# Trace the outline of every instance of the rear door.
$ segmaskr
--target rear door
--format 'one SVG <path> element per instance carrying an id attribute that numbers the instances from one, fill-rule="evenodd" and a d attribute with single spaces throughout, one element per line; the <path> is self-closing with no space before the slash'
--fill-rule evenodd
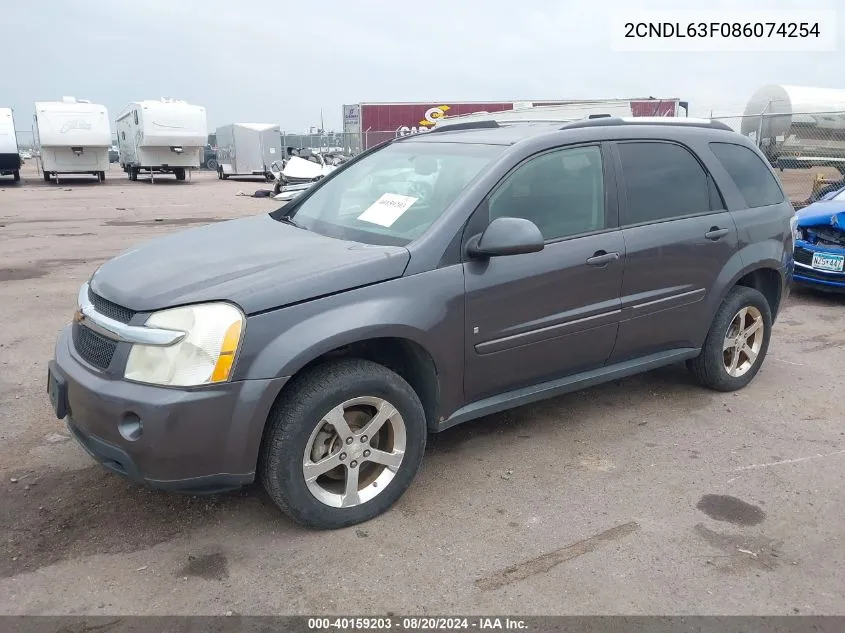
<path id="1" fill-rule="evenodd" d="M 534 221 L 545 237 L 545 247 L 541 252 L 465 261 L 466 313 L 465 394 L 468 402 L 512 389 L 603 365 L 611 352 L 618 328 L 620 290 L 622 281 L 623 239 L 617 225 L 616 195 L 612 165 L 602 160 L 610 149 L 597 144 L 551 150 L 526 160 L 508 175 L 477 210 L 469 225 L 483 228 L 495 217 L 520 217 Z"/>
<path id="2" fill-rule="evenodd" d="M 614 147 L 620 183 L 620 219 L 626 252 L 619 330 L 611 361 L 619 361 L 673 349 L 699 346 L 706 330 L 703 323 L 703 301 L 712 290 L 721 271 L 738 248 L 737 231 L 731 214 L 727 211 L 712 177 L 690 149 L 678 143 L 654 140 L 617 142 Z"/>

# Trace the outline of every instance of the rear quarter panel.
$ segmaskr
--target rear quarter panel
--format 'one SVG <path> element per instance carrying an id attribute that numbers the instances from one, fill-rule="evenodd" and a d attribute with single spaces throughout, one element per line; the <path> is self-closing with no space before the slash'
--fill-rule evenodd
<path id="1" fill-rule="evenodd" d="M 731 177 L 706 144 L 702 143 L 697 150 L 713 176 L 737 227 L 738 251 L 724 268 L 716 283 L 721 292 L 713 294 L 714 299 L 707 311 L 709 322 L 726 294 L 742 276 L 758 268 L 769 268 L 780 272 L 782 281 L 781 294 L 787 290 L 792 270 L 793 238 L 789 219 L 796 213 L 785 193 L 783 203 L 748 209 L 745 199 Z M 733 136 L 728 138 L 708 139 L 714 141 L 732 142 L 752 149 L 768 167 L 768 162 L 755 146 L 742 137 Z M 780 187 L 780 183 L 774 171 L 769 169 Z"/>

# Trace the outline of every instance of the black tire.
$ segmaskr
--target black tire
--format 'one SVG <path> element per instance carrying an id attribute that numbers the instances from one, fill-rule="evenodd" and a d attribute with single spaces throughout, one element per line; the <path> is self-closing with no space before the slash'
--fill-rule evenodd
<path id="1" fill-rule="evenodd" d="M 223 172 L 221 167 L 221 173 L 220 171 L 221 177 L 224 181 L 225 180 L 229 178 L 229 175 Z"/>
<path id="2" fill-rule="evenodd" d="M 749 287 L 737 286 L 730 291 L 717 311 L 699 356 L 687 361 L 687 366 L 694 378 L 701 384 L 711 389 L 724 392 L 733 391 L 743 388 L 755 377 L 765 358 L 770 340 L 772 324 L 772 316 L 771 309 L 765 297 L 757 290 Z M 731 323 L 740 310 L 748 307 L 756 308 L 761 314 L 763 321 L 762 343 L 753 365 L 741 376 L 731 376 L 725 366 L 724 341 Z"/>
<path id="3" fill-rule="evenodd" d="M 106 178 L 106 176 L 105 171 L 99 171 L 97 175 L 98 179 L 100 183 L 104 183 Z"/>
<path id="4" fill-rule="evenodd" d="M 427 428 L 424 411 L 417 395 L 407 382 L 395 373 L 380 364 L 360 359 L 345 359 L 315 367 L 294 379 L 274 405 L 268 418 L 259 461 L 259 475 L 270 497 L 287 515 L 300 524 L 317 529 L 337 529 L 370 520 L 390 508 L 408 488 L 418 469 L 425 449 Z M 397 410 L 405 422 L 406 444 L 404 457 L 393 479 L 373 499 L 348 508 L 332 507 L 318 500 L 307 487 L 302 466 L 306 446 L 313 431 L 323 415 L 342 402 L 363 395 L 374 396 L 388 400 Z"/>
<path id="5" fill-rule="evenodd" d="M 45 172 L 44 171 L 43 176 L 44 181 L 49 183 L 51 181 L 50 176 L 51 175 L 47 172 Z"/>
<path id="6" fill-rule="evenodd" d="M 281 191 L 282 185 L 280 181 L 276 181 L 273 188 L 273 193 L 274 195 L 278 195 Z"/>
<path id="7" fill-rule="evenodd" d="M 138 177 L 138 171 L 136 167 L 130 166 L 128 169 L 128 174 L 130 181 L 137 181 Z"/>
<path id="8" fill-rule="evenodd" d="M 176 180 L 183 181 L 186 179 L 186 172 L 185 168 L 175 168 L 174 171 L 174 175 L 175 173 Z"/>
<path id="9" fill-rule="evenodd" d="M 208 170 L 215 171 L 218 169 L 218 164 L 216 160 L 214 159 L 209 159 L 206 164 L 206 167 Z"/>
<path id="10" fill-rule="evenodd" d="M 19 170 L 15 170 L 13 173 L 13 176 L 14 182 L 19 182 L 21 179 L 20 172 Z"/>
<path id="11" fill-rule="evenodd" d="M 222 167 L 219 167 L 218 165 L 217 171 L 218 179 L 221 180 L 223 179 L 223 174 Z"/>

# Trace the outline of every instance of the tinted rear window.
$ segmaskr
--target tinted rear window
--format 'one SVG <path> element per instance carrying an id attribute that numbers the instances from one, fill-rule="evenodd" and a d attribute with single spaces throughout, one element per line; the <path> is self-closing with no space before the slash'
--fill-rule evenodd
<path id="1" fill-rule="evenodd" d="M 784 200 L 784 195 L 773 174 L 760 157 L 749 148 L 731 143 L 714 142 L 709 144 L 711 149 L 731 177 L 750 208 L 778 204 Z"/>
<path id="2" fill-rule="evenodd" d="M 694 156 L 686 149 L 678 145 L 664 142 L 620 142 L 619 148 L 627 200 L 627 224 L 638 224 L 691 216 L 711 212 L 710 189 L 707 175 Z"/>

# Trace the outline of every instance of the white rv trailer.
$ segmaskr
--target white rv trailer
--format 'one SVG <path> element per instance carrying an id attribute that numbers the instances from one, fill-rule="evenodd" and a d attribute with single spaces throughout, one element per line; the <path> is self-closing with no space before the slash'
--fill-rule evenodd
<path id="1" fill-rule="evenodd" d="M 53 175 L 58 183 L 61 174 L 92 174 L 101 182 L 105 180 L 105 173 L 109 166 L 108 151 L 111 144 L 111 134 L 107 109 L 103 106 L 86 100 L 78 100 L 72 97 L 63 97 L 61 101 L 35 103 L 33 133 L 40 166 L 45 181 L 49 182 Z"/>
<path id="2" fill-rule="evenodd" d="M 758 144 L 773 165 L 782 169 L 833 166 L 845 175 L 845 90 L 783 85 L 767 85 L 756 91 L 747 103 L 740 127 L 741 133 L 751 138 Z"/>
<path id="3" fill-rule="evenodd" d="M 268 181 L 273 179 L 271 168 L 272 162 L 282 160 L 282 150 L 280 125 L 243 123 L 223 126 L 216 129 L 218 177 L 224 179 L 230 176 L 262 176 Z"/>
<path id="4" fill-rule="evenodd" d="M 441 128 L 457 124 L 472 123 L 483 121 L 495 121 L 499 123 L 520 123 L 565 122 L 598 117 L 633 117 L 632 107 L 629 100 L 603 100 L 591 102 L 581 102 L 569 104 L 542 106 L 533 106 L 529 104 L 509 110 L 492 112 L 482 111 L 461 115 L 447 116 L 437 119 L 434 128 Z"/>
<path id="5" fill-rule="evenodd" d="M 184 180 L 187 172 L 200 167 L 208 137 L 206 111 L 204 107 L 190 104 L 183 100 L 163 98 L 159 100 L 146 100 L 129 103 L 116 119 L 119 156 L 119 163 L 131 180 L 136 180 L 140 172 L 148 172 L 153 180 L 156 173 L 173 173 L 178 180 Z"/>
<path id="6" fill-rule="evenodd" d="M 21 158 L 18 148 L 12 110 L 8 108 L 0 108 L 0 176 L 11 175 L 17 183 L 20 179 Z"/>

